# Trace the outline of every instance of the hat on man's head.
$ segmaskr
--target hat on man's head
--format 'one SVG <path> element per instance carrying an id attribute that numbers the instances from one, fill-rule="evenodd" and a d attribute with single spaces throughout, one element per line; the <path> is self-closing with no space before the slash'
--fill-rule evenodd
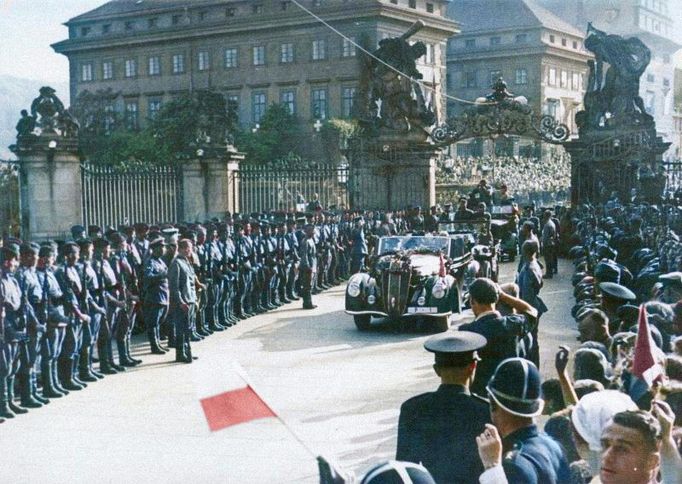
<path id="1" fill-rule="evenodd" d="M 0 261 L 4 262 L 12 259 L 19 258 L 20 254 L 20 248 L 18 244 L 10 243 L 0 249 Z"/>
<path id="2" fill-rule="evenodd" d="M 468 331 L 446 331 L 430 338 L 423 344 L 426 350 L 435 354 L 435 362 L 437 366 L 446 367 L 450 367 L 454 366 L 458 367 L 465 366 L 478 359 L 476 351 L 486 346 L 487 342 L 486 338 L 480 334 Z"/>
<path id="3" fill-rule="evenodd" d="M 528 360 L 516 357 L 504 360 L 497 367 L 486 388 L 492 400 L 505 411 L 513 415 L 524 417 L 534 417 L 541 414 L 544 406 L 544 402 L 541 397 L 541 378 L 537 367 Z"/>
<path id="4" fill-rule="evenodd" d="M 626 301 L 634 301 L 637 299 L 635 294 L 630 290 L 624 286 L 616 283 L 610 282 L 602 282 L 599 284 L 599 288 L 603 296 L 608 298 L 621 300 Z"/>
<path id="5" fill-rule="evenodd" d="M 108 239 L 104 238 L 98 238 L 93 243 L 95 250 L 100 251 L 109 246 L 110 246 L 110 243 Z"/>
<path id="6" fill-rule="evenodd" d="M 594 277 L 600 282 L 604 282 L 619 283 L 621 274 L 619 269 L 617 265 L 610 261 L 600 261 L 596 266 L 594 272 Z"/>
<path id="7" fill-rule="evenodd" d="M 40 247 L 39 245 L 34 242 L 24 242 L 20 247 L 20 254 L 22 255 L 33 254 L 37 255 L 39 253 Z"/>
<path id="8" fill-rule="evenodd" d="M 427 469 L 421 465 L 412 462 L 394 461 L 386 461 L 375 466 L 367 472 L 360 482 L 362 484 L 435 484 L 435 481 Z"/>
<path id="9" fill-rule="evenodd" d="M 71 233 L 74 238 L 80 238 L 82 235 L 86 230 L 84 226 L 82 225 L 73 225 L 70 230 Z"/>
<path id="10" fill-rule="evenodd" d="M 604 390 L 584 395 L 578 402 L 571 413 L 571 420 L 578 434 L 586 441 L 591 451 L 601 451 L 601 434 L 607 424 L 616 413 L 628 410 L 637 410 L 637 406 L 628 395 L 620 391 L 614 390 Z"/>
<path id="11" fill-rule="evenodd" d="M 153 248 L 166 245 L 165 240 L 162 236 L 158 236 L 151 240 L 150 240 L 149 244 L 150 248 Z"/>

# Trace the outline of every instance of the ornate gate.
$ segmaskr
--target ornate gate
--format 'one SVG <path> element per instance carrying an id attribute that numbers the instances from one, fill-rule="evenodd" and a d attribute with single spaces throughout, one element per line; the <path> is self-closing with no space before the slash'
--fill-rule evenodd
<path id="1" fill-rule="evenodd" d="M 269 164 L 267 165 L 242 165 L 232 176 L 236 178 L 233 184 L 238 192 L 237 200 L 239 200 L 236 210 L 243 213 L 260 212 L 269 210 L 295 211 L 304 209 L 306 204 L 317 197 L 322 207 L 328 208 L 334 206 L 340 209 L 349 207 L 349 202 L 347 186 L 349 174 L 348 165 L 317 164 L 288 166 L 284 165 Z"/>
<path id="2" fill-rule="evenodd" d="M 19 179 L 17 167 L 15 163 L 0 161 L 0 192 L 3 196 L 0 196 L 0 236 L 11 235 L 19 235 L 20 231 L 20 214 Z"/>
<path id="3" fill-rule="evenodd" d="M 182 208 L 182 183 L 181 170 L 174 166 L 157 166 L 129 169 L 121 169 L 89 163 L 81 164 L 83 224 L 87 225 L 91 224 L 116 226 L 123 223 L 130 224 L 138 222 L 160 223 L 165 222 L 175 222 L 183 219 Z"/>

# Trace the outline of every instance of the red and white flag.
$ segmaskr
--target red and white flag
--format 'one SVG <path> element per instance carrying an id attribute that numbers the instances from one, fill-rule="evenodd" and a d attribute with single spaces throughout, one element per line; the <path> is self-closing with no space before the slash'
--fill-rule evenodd
<path id="1" fill-rule="evenodd" d="M 210 430 L 214 432 L 236 425 L 263 418 L 278 417 L 275 413 L 255 391 L 248 382 L 243 370 L 237 364 L 226 364 L 219 367 L 214 366 L 201 368 L 197 364 L 194 378 L 200 403 Z"/>
<path id="2" fill-rule="evenodd" d="M 639 314 L 638 328 L 634 353 L 632 369 L 633 381 L 630 386 L 630 396 L 635 402 L 645 394 L 653 385 L 653 383 L 662 378 L 664 373 L 662 366 L 656 360 L 654 352 L 654 345 L 652 341 L 646 310 L 643 305 L 640 305 Z"/>

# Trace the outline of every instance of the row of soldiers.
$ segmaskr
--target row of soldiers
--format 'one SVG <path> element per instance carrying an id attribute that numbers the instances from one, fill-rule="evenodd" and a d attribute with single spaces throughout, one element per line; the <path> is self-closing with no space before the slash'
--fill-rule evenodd
<path id="1" fill-rule="evenodd" d="M 86 388 L 87 384 L 142 363 L 129 351 L 133 328 L 144 327 L 152 354 L 168 353 L 161 340 L 176 349 L 176 361 L 190 363 L 194 358 L 189 343 L 225 329 L 246 318 L 303 298 L 303 308 L 314 309 L 311 296 L 341 281 L 364 266 L 368 244 L 386 218 L 365 224 L 362 217 L 318 211 L 306 215 L 266 214 L 236 215 L 200 224 L 150 226 L 143 223 L 112 228 L 73 226 L 72 241 L 36 243 L 7 238 L 1 250 L 0 302 L 0 420 L 48 403 L 50 399 Z M 20 396 L 20 405 L 15 404 L 15 390 Z M 381 235 L 389 235 L 393 231 L 384 229 Z"/>

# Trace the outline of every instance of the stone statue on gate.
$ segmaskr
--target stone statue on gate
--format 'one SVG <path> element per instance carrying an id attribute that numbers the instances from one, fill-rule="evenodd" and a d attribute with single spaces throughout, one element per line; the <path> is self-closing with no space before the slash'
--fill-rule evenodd
<path id="1" fill-rule="evenodd" d="M 426 102 L 419 82 L 423 77 L 416 67 L 416 60 L 426 54 L 426 46 L 421 41 L 411 45 L 407 40 L 425 25 L 419 20 L 404 34 L 397 38 L 388 38 L 380 41 L 378 49 L 373 52 L 373 57 L 368 59 L 360 89 L 356 113 L 362 122 L 372 127 L 403 133 L 418 132 L 434 124 L 436 117 L 431 107 Z"/>
<path id="2" fill-rule="evenodd" d="M 30 116 L 25 109 L 20 112 L 21 117 L 16 126 L 17 138 L 33 135 L 36 127 L 36 120 L 34 116 Z"/>
<path id="3" fill-rule="evenodd" d="M 647 113 L 642 99 L 639 95 L 639 82 L 651 59 L 651 52 L 638 37 L 625 39 L 621 36 L 608 34 L 595 28 L 590 22 L 588 26 L 588 36 L 585 42 L 585 47 L 595 54 L 595 61 L 588 61 L 589 75 L 584 101 L 585 109 L 577 114 L 576 121 L 581 131 L 591 129 L 636 125 L 645 127 L 653 124 L 653 118 Z"/>
<path id="4" fill-rule="evenodd" d="M 40 114 L 40 118 L 37 123 L 43 133 L 56 133 L 55 129 L 58 121 L 57 116 L 64 112 L 64 105 L 56 95 L 56 91 L 52 88 L 48 86 L 44 86 L 39 89 L 40 95 L 31 103 L 31 115 L 35 118 Z"/>

